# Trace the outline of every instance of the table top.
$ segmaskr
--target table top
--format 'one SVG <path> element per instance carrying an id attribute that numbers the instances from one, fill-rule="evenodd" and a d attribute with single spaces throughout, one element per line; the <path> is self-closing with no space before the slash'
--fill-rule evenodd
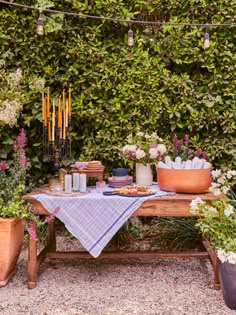
<path id="1" fill-rule="evenodd" d="M 144 201 L 138 209 L 134 212 L 133 216 L 191 216 L 190 211 L 190 204 L 192 200 L 198 197 L 205 201 L 217 200 L 225 196 L 215 196 L 211 193 L 195 194 L 172 193 L 164 196 L 153 197 L 150 199 Z M 43 187 L 35 189 L 31 192 L 23 196 L 22 199 L 27 201 L 34 205 L 36 213 L 41 215 L 46 215 L 50 214 L 42 205 L 39 201 L 34 198 L 34 195 L 40 194 L 44 192 L 42 188 Z M 69 198 L 68 196 L 64 198 Z"/>

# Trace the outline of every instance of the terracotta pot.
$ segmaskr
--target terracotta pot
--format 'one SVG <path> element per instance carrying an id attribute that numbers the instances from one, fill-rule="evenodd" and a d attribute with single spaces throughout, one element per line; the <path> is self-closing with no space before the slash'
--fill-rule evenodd
<path id="1" fill-rule="evenodd" d="M 24 227 L 21 220 L 18 218 L 12 218 L 6 219 L 0 218 L 0 287 L 4 286 L 7 284 L 14 272 L 17 261 L 20 254 L 23 242 L 24 236 Z"/>
<path id="2" fill-rule="evenodd" d="M 193 169 L 189 170 L 181 169 L 171 169 L 157 168 L 157 181 L 159 186 L 161 190 L 182 193 L 202 193 L 206 192 L 209 188 L 211 184 L 211 168 L 205 169 Z"/>

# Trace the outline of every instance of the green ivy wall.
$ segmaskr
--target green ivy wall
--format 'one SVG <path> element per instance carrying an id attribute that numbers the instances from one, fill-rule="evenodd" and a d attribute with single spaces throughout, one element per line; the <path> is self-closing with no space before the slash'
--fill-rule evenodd
<path id="1" fill-rule="evenodd" d="M 117 148 L 124 144 L 128 134 L 139 125 L 149 132 L 155 130 L 163 137 L 171 136 L 175 133 L 181 136 L 188 132 L 196 144 L 209 152 L 211 161 L 218 167 L 235 168 L 236 140 L 236 27 L 213 27 L 209 28 L 211 47 L 205 51 L 202 47 L 205 28 L 195 27 L 170 26 L 166 25 L 154 29 L 134 24 L 135 46 L 127 47 L 127 24 L 123 23 L 86 19 L 78 17 L 44 14 L 45 36 L 36 35 L 38 13 L 33 11 L 3 6 L 0 12 L 0 65 L 11 72 L 20 66 L 24 73 L 23 93 L 24 97 L 24 109 L 18 123 L 26 128 L 29 139 L 28 153 L 31 159 L 33 173 L 36 177 L 49 171 L 49 164 L 42 161 L 41 148 L 42 144 L 41 95 L 28 87 L 35 78 L 44 78 L 47 86 L 52 87 L 52 98 L 60 93 L 63 87 L 73 86 L 72 150 L 74 159 L 97 159 L 102 161 L 109 171 L 109 167 L 122 165 Z M 75 0 L 59 1 L 37 1 L 17 0 L 18 3 L 39 6 L 46 5 L 59 10 L 79 13 L 117 17 L 143 19 L 148 13 L 155 14 L 157 19 L 175 22 L 214 23 L 236 23 L 235 7 L 236 1 L 189 0 L 175 0 L 131 1 L 108 0 L 80 1 Z M 0 151 L 2 155 L 11 149 L 11 136 L 17 131 L 6 126 L 1 128 L 0 143 Z"/>

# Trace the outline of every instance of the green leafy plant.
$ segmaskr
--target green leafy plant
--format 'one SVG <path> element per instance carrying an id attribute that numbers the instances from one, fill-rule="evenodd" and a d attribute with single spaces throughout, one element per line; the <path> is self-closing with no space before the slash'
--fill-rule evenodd
<path id="1" fill-rule="evenodd" d="M 26 135 L 23 128 L 20 133 L 16 139 L 13 144 L 14 151 L 13 154 L 13 158 L 9 160 L 1 160 L 0 163 L 0 216 L 5 217 L 15 217 L 13 216 L 25 217 L 27 211 L 25 203 L 20 199 L 26 190 L 26 185 L 27 173 L 30 166 L 29 162 L 27 160 L 25 152 L 25 148 L 27 140 Z"/>
<path id="2" fill-rule="evenodd" d="M 231 171 L 223 172 L 214 170 L 212 175 L 214 180 L 210 189 L 216 196 L 224 193 L 228 196 L 221 195 L 223 197 L 218 200 L 214 200 L 209 203 L 205 202 L 199 197 L 191 201 L 191 212 L 198 215 L 197 226 L 200 230 L 208 239 L 212 247 L 216 249 L 218 257 L 222 262 L 228 262 L 236 265 L 236 201 L 234 192 L 230 188 L 230 183 L 232 183 L 236 177 L 236 171 Z"/>

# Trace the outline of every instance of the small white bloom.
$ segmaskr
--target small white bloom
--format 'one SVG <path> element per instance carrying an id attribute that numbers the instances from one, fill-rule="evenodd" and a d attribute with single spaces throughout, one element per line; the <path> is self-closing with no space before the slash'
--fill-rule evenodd
<path id="1" fill-rule="evenodd" d="M 135 152 L 136 150 L 136 145 L 125 145 L 122 149 L 123 153 L 127 152 L 125 151 L 130 151 Z"/>
<path id="2" fill-rule="evenodd" d="M 144 133 L 142 132 L 137 132 L 137 136 L 139 137 L 143 137 L 144 135 Z"/>
<path id="3" fill-rule="evenodd" d="M 162 155 L 167 151 L 166 146 L 163 144 L 158 144 L 156 150 L 157 148 L 157 152 L 158 150 L 161 154 Z"/>
<path id="4" fill-rule="evenodd" d="M 235 176 L 236 176 L 236 171 L 232 170 L 231 170 L 227 172 L 226 175 L 227 178 L 230 179 Z"/>
<path id="5" fill-rule="evenodd" d="M 217 181 L 218 183 L 223 185 L 225 181 L 224 178 L 221 177 L 217 179 Z"/>
<path id="6" fill-rule="evenodd" d="M 222 263 L 227 262 L 227 253 L 222 249 L 218 249 L 217 251 L 217 255 L 219 259 Z"/>
<path id="7" fill-rule="evenodd" d="M 192 210 L 198 210 L 198 208 L 199 204 L 203 204 L 205 202 L 199 197 L 195 198 L 195 199 L 191 201 L 190 206 Z"/>
<path id="8" fill-rule="evenodd" d="M 146 156 L 146 152 L 145 154 L 144 150 L 140 149 L 137 149 L 136 154 L 136 158 L 139 159 L 140 159 Z"/>
<path id="9" fill-rule="evenodd" d="M 229 217 L 233 212 L 234 214 L 234 209 L 232 205 L 228 205 L 225 209 L 224 212 L 225 216 Z"/>
<path id="10" fill-rule="evenodd" d="M 214 207 L 209 207 L 209 211 L 212 212 L 217 212 L 217 209 Z"/>
<path id="11" fill-rule="evenodd" d="M 150 156 L 153 160 L 154 159 L 158 156 L 157 151 L 157 149 L 155 148 L 150 148 L 149 151 Z"/>
<path id="12" fill-rule="evenodd" d="M 220 189 L 216 189 L 212 190 L 213 195 L 218 196 L 222 194 L 220 193 L 222 193 Z"/>
<path id="13" fill-rule="evenodd" d="M 227 194 L 230 189 L 229 187 L 225 186 L 224 185 L 221 189 L 224 194 Z"/>
<path id="14" fill-rule="evenodd" d="M 211 174 L 212 174 L 213 179 L 214 179 L 218 178 L 221 174 L 221 170 L 212 170 Z"/>

